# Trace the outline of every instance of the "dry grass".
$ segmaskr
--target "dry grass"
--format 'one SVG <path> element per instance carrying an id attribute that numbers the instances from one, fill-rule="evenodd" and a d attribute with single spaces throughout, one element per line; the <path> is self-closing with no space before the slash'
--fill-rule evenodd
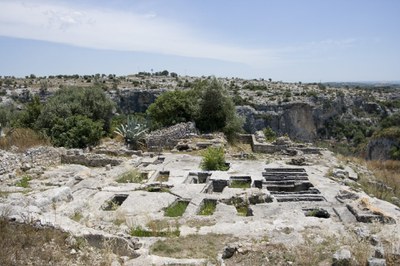
<path id="1" fill-rule="evenodd" d="M 168 257 L 179 258 L 191 258 L 206 259 L 211 262 L 216 263 L 218 253 L 222 252 L 223 248 L 225 244 L 232 240 L 231 235 L 211 234 L 205 235 L 190 235 L 183 237 L 175 238 L 171 238 L 164 240 L 159 240 L 152 245 L 150 249 L 152 254 Z"/>
<path id="2" fill-rule="evenodd" d="M 240 265 L 299 265 L 303 266 L 316 265 L 332 265 L 332 260 L 333 254 L 341 248 L 345 247 L 351 252 L 353 259 L 352 265 L 366 265 L 368 257 L 370 257 L 371 247 L 367 240 L 358 239 L 353 232 L 340 238 L 333 235 L 327 235 L 322 232 L 315 232 L 307 230 L 303 232 L 304 243 L 298 245 L 289 247 L 282 244 L 272 244 L 268 242 L 260 243 L 254 243 L 248 251 L 236 254 L 231 258 L 224 261 L 227 266 Z"/>
<path id="3" fill-rule="evenodd" d="M 112 257 L 110 251 L 95 249 L 91 248 L 81 241 L 78 241 L 74 244 L 68 243 L 67 238 L 70 236 L 66 233 L 53 228 L 37 228 L 30 224 L 22 224 L 10 222 L 5 219 L 0 217 L 0 265 L 110 265 Z M 75 254 L 69 254 L 73 248 L 79 252 Z"/>
<path id="4" fill-rule="evenodd" d="M 31 129 L 25 128 L 15 128 L 17 129 L 12 129 L 8 131 L 4 137 L 0 138 L 0 149 L 9 150 L 12 146 L 16 147 L 19 152 L 24 152 L 28 149 L 37 146 L 46 146 L 50 145 L 50 140 L 46 137 L 42 135 Z"/>
<path id="5" fill-rule="evenodd" d="M 208 226 L 213 226 L 218 222 L 214 219 L 210 219 L 201 217 L 201 219 L 195 218 L 190 219 L 185 222 L 184 224 L 187 226 L 196 228 L 198 231 L 201 227 Z"/>
<path id="6" fill-rule="evenodd" d="M 363 173 L 358 172 L 359 178 L 358 184 L 359 183 L 364 191 L 368 194 L 376 196 L 376 197 L 393 203 L 399 205 L 399 202 L 394 202 L 393 197 L 400 198 L 400 161 L 391 160 L 383 161 L 367 161 L 363 159 L 359 158 L 349 157 L 343 157 L 339 156 L 338 158 L 345 162 L 351 162 L 361 166 L 367 169 L 372 173 L 374 177 L 376 182 L 371 182 L 371 178 Z"/>
<path id="7" fill-rule="evenodd" d="M 374 214 L 383 216 L 387 216 L 383 211 L 370 203 L 368 198 L 364 197 L 365 198 L 361 198 L 359 201 L 360 206 L 364 209 L 366 209 L 370 211 Z"/>

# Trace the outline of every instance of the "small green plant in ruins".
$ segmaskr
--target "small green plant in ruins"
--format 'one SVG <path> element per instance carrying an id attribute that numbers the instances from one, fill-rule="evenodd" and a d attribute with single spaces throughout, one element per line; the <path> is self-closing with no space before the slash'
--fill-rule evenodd
<path id="1" fill-rule="evenodd" d="M 277 137 L 276 132 L 269 127 L 268 127 L 264 129 L 263 132 L 265 136 L 265 139 L 270 142 L 273 142 L 276 138 Z"/>
<path id="2" fill-rule="evenodd" d="M 147 179 L 147 175 L 146 177 L 145 173 L 141 173 L 135 169 L 126 172 L 119 176 L 117 180 L 115 180 L 119 183 L 140 183 L 146 179 Z"/>
<path id="3" fill-rule="evenodd" d="M 216 202 L 212 201 L 206 201 L 201 207 L 198 214 L 201 215 L 206 216 L 213 215 L 216 209 Z"/>
<path id="4" fill-rule="evenodd" d="M 217 148 L 213 147 L 208 147 L 202 154 L 203 158 L 201 164 L 201 168 L 204 170 L 214 170 L 225 171 L 229 169 L 229 166 L 226 164 L 225 159 L 224 151 L 222 147 Z"/>
<path id="5" fill-rule="evenodd" d="M 21 179 L 21 180 L 16 183 L 15 185 L 19 187 L 26 188 L 30 187 L 29 186 L 29 182 L 31 179 L 32 178 L 28 175 L 24 175 Z"/>
<path id="6" fill-rule="evenodd" d="M 125 143 L 129 148 L 136 149 L 140 148 L 140 147 L 144 142 L 144 138 L 146 133 L 148 129 L 146 124 L 144 123 L 140 123 L 136 118 L 132 117 L 128 117 L 127 119 L 127 123 L 125 124 L 121 124 L 114 132 L 119 135 L 123 137 L 125 141 Z"/>

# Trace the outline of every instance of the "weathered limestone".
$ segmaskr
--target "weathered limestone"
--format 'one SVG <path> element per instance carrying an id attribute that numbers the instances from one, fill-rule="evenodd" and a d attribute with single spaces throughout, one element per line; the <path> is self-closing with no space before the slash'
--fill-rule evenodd
<path id="1" fill-rule="evenodd" d="M 352 256 L 350 251 L 346 248 L 342 248 L 333 255 L 333 261 L 332 266 L 350 266 L 351 264 Z"/>
<path id="2" fill-rule="evenodd" d="M 171 149 L 178 144 L 179 140 L 186 138 L 192 135 L 197 133 L 194 123 L 190 122 L 186 123 L 181 123 L 168 128 L 163 129 L 156 131 L 154 131 L 146 137 L 146 143 L 148 148 L 152 150 L 157 150 L 161 148 L 169 148 Z"/>
<path id="3" fill-rule="evenodd" d="M 68 150 L 68 152 L 67 153 L 62 155 L 61 158 L 61 163 L 68 164 L 79 164 L 91 167 L 104 167 L 108 165 L 115 166 L 121 164 L 122 160 L 114 158 L 101 154 L 84 153 L 82 150 L 76 149 L 72 149 L 74 150 Z"/>

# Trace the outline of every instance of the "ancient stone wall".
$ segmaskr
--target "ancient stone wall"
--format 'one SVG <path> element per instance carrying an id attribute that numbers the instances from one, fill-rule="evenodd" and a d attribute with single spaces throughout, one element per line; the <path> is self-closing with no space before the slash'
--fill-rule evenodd
<path id="1" fill-rule="evenodd" d="M 111 166 L 119 165 L 122 161 L 119 159 L 113 158 L 103 154 L 83 153 L 83 151 L 78 149 L 71 149 L 73 150 L 68 150 L 68 152 L 67 153 L 62 155 L 61 158 L 61 163 L 70 164 L 78 164 L 87 166 L 92 167 L 103 167 L 107 165 L 113 165 Z"/>
<path id="2" fill-rule="evenodd" d="M 155 101 L 157 97 L 165 91 L 164 89 L 122 89 L 117 91 L 108 93 L 112 100 L 116 103 L 119 110 L 123 113 L 127 114 L 135 112 L 145 112 L 150 105 Z"/>
<path id="3" fill-rule="evenodd" d="M 156 150 L 160 148 L 169 148 L 171 149 L 178 144 L 179 140 L 185 138 L 190 137 L 188 136 L 198 133 L 193 122 L 189 122 L 187 123 L 182 123 L 163 129 L 151 132 L 146 138 L 146 143 L 148 148 L 151 149 Z"/>

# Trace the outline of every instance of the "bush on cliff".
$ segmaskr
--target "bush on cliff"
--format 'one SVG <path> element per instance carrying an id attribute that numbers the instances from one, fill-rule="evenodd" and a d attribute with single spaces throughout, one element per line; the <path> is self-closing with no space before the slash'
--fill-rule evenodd
<path id="1" fill-rule="evenodd" d="M 39 129 L 51 138 L 53 144 L 57 146 L 75 147 L 80 148 L 97 143 L 104 134 L 110 132 L 110 124 L 114 107 L 113 103 L 100 88 L 85 88 L 71 87 L 73 88 L 62 89 L 56 92 L 54 96 L 49 99 L 42 109 L 35 124 L 35 128 Z"/>
<path id="2" fill-rule="evenodd" d="M 149 106 L 147 112 L 151 120 L 160 126 L 171 126 L 178 123 L 191 121 L 195 113 L 195 104 L 193 104 L 193 98 L 190 91 L 167 91 L 157 98 L 155 102 Z"/>
<path id="3" fill-rule="evenodd" d="M 232 99 L 228 94 L 223 85 L 214 78 L 210 81 L 204 80 L 196 82 L 193 89 L 185 91 L 177 91 L 167 92 L 160 96 L 149 108 L 147 112 L 153 123 L 162 126 L 170 126 L 177 123 L 190 121 L 195 122 L 198 129 L 204 132 L 223 131 L 230 140 L 234 138 L 235 134 L 242 131 L 243 121 L 236 113 L 235 106 Z"/>

